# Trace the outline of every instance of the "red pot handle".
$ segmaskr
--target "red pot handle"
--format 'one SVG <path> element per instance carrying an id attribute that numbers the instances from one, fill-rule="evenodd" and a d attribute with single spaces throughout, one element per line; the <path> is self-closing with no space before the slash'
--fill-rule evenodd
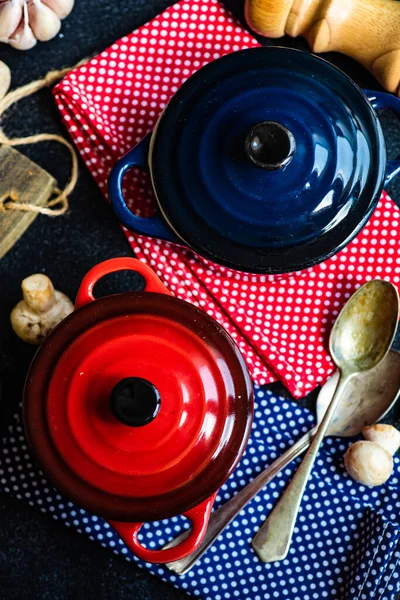
<path id="1" fill-rule="evenodd" d="M 145 291 L 150 292 L 155 292 L 169 295 L 173 295 L 164 285 L 151 268 L 139 260 L 129 257 L 122 257 L 110 259 L 100 263 L 91 269 L 82 280 L 76 299 L 75 308 L 79 308 L 95 300 L 93 293 L 94 286 L 102 277 L 114 272 L 125 270 L 131 270 L 140 274 L 145 279 Z"/>
<path id="2" fill-rule="evenodd" d="M 217 492 L 209 498 L 187 512 L 182 514 L 191 521 L 191 529 L 189 535 L 177 545 L 166 549 L 152 550 L 148 549 L 141 545 L 138 539 L 138 532 L 144 523 L 129 523 L 112 521 L 108 521 L 124 542 L 129 549 L 139 558 L 144 561 L 152 563 L 167 563 L 182 559 L 195 551 L 202 541 L 206 532 L 212 508 Z"/>

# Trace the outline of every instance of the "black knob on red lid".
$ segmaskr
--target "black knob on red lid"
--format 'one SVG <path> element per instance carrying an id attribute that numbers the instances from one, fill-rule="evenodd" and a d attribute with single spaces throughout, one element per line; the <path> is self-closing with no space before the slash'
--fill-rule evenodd
<path id="1" fill-rule="evenodd" d="M 114 388 L 111 395 L 111 409 L 114 415 L 122 424 L 133 427 L 143 426 L 151 422 L 157 415 L 159 411 L 161 403 L 160 395 L 156 387 L 152 383 L 145 379 L 137 377 L 131 377 L 121 380 Z"/>
<path id="2" fill-rule="evenodd" d="M 283 125 L 274 121 L 264 121 L 254 126 L 249 132 L 246 137 L 245 144 L 245 150 L 247 155 L 251 161 L 261 168 L 268 170 L 275 170 L 280 169 L 289 164 L 294 155 L 296 147 L 295 139 L 292 133 Z"/>

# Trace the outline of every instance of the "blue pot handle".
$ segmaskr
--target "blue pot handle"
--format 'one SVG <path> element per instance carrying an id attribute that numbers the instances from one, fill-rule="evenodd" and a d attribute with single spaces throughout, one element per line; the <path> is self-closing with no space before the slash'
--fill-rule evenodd
<path id="1" fill-rule="evenodd" d="M 148 170 L 148 155 L 150 142 L 152 133 L 150 132 L 145 138 L 130 151 L 118 161 L 111 171 L 108 181 L 108 189 L 109 195 L 113 209 L 121 223 L 130 230 L 136 233 L 150 237 L 154 237 L 176 243 L 182 243 L 178 238 L 171 230 L 163 218 L 157 212 L 154 216 L 147 218 L 137 216 L 130 211 L 124 199 L 122 189 L 122 182 L 124 174 L 132 167 L 137 167 L 143 169 Z"/>
<path id="2" fill-rule="evenodd" d="M 385 108 L 393 110 L 400 119 L 400 98 L 388 93 L 372 91 L 373 90 L 363 90 L 374 109 L 378 109 Z M 400 174 L 400 157 L 395 160 L 388 160 L 387 163 L 385 185 L 386 185 L 395 177 Z"/>

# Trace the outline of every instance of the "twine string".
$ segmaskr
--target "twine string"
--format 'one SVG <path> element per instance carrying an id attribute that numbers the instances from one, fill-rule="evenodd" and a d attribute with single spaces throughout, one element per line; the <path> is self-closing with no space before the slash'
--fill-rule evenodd
<path id="1" fill-rule="evenodd" d="M 11 146 L 34 144 L 45 141 L 54 141 L 63 145 L 69 150 L 71 157 L 71 175 L 65 187 L 61 191 L 57 186 L 54 190 L 55 198 L 47 202 L 43 207 L 21 202 L 17 190 L 11 190 L 0 198 L 0 212 L 5 212 L 11 210 L 34 212 L 55 217 L 64 214 L 67 210 L 69 205 L 68 201 L 68 197 L 75 188 L 78 178 L 78 161 L 77 154 L 71 143 L 61 136 L 57 134 L 42 133 L 20 138 L 9 139 L 0 125 L 0 144 Z M 7 109 L 20 100 L 29 96 L 46 87 L 49 87 L 61 79 L 72 70 L 84 64 L 85 60 L 80 62 L 75 66 L 49 72 L 44 78 L 34 81 L 8 93 L 0 100 L 0 120 Z"/>

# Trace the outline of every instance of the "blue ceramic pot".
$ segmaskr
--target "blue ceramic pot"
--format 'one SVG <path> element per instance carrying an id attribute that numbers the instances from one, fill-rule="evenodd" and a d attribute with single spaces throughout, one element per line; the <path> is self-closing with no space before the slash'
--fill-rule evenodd
<path id="1" fill-rule="evenodd" d="M 296 50 L 275 47 L 250 49 L 234 53 L 217 60 L 198 71 L 179 89 L 162 114 L 154 131 L 117 163 L 109 177 L 109 192 L 113 208 L 121 222 L 134 232 L 188 246 L 201 256 L 226 267 L 251 273 L 272 274 L 298 271 L 326 260 L 350 242 L 367 222 L 379 199 L 383 186 L 400 172 L 400 160 L 388 161 L 383 133 L 374 109 L 388 107 L 400 114 L 400 99 L 385 93 L 363 91 L 340 70 L 317 56 Z M 122 179 L 125 172 L 132 166 L 149 169 L 159 209 L 155 216 L 147 218 L 135 216 L 128 208 L 122 195 Z"/>

